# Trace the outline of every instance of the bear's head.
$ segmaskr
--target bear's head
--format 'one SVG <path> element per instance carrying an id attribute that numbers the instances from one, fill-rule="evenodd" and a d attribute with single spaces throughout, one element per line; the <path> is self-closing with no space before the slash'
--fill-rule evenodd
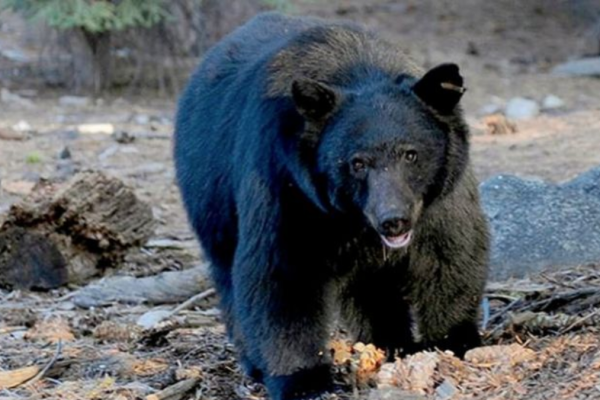
<path id="1" fill-rule="evenodd" d="M 394 79 L 375 79 L 351 89 L 331 86 L 309 79 L 297 79 L 292 86 L 292 97 L 297 111 L 305 121 L 302 141 L 307 149 L 311 148 L 314 165 L 311 178 L 315 185 L 321 185 L 320 192 L 326 207 L 341 212 L 359 215 L 379 233 L 384 243 L 391 248 L 400 248 L 409 245 L 415 227 L 431 205 L 451 192 L 465 169 L 468 159 L 468 131 L 458 104 L 464 90 L 458 66 L 451 64 L 444 64 L 430 70 L 420 80 L 406 74 Z"/>

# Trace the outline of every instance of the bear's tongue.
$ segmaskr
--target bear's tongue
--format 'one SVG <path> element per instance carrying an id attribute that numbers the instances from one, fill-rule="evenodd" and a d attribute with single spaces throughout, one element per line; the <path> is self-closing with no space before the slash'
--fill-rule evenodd
<path id="1" fill-rule="evenodd" d="M 410 242 L 412 238 L 412 231 L 410 231 L 398 236 L 385 236 L 381 235 L 382 239 L 386 246 L 396 249 L 401 248 L 407 246 Z"/>

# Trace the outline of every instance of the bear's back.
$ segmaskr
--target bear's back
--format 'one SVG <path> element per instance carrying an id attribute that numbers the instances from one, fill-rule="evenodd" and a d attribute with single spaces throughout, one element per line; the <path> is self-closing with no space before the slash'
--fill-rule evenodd
<path id="1" fill-rule="evenodd" d="M 258 15 L 227 36 L 207 53 L 198 72 L 205 84 L 231 84 L 250 78 L 247 76 L 258 73 L 267 77 L 268 88 L 263 88 L 269 97 L 289 96 L 291 82 L 300 77 L 307 77 L 338 86 L 354 85 L 368 74 L 383 73 L 393 78 L 402 74 L 414 76 L 420 75 L 421 71 L 405 54 L 398 46 L 385 40 L 360 26 L 347 21 L 328 21 L 312 17 L 291 17 L 275 12 L 266 12 Z"/>

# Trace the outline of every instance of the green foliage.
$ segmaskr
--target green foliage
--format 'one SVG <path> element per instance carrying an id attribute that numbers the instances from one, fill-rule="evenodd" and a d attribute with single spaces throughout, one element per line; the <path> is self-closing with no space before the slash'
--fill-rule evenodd
<path id="1" fill-rule="evenodd" d="M 26 17 L 45 21 L 48 25 L 60 29 L 68 29 L 79 28 L 92 33 L 99 33 L 136 27 L 150 27 L 168 18 L 169 14 L 167 10 L 168 0 L 0 0 L 0 10 L 10 10 L 23 13 Z"/>
<path id="2" fill-rule="evenodd" d="M 27 154 L 25 160 L 27 164 L 33 165 L 41 163 L 42 159 L 42 157 L 40 153 L 36 151 L 34 151 L 32 152 Z"/>

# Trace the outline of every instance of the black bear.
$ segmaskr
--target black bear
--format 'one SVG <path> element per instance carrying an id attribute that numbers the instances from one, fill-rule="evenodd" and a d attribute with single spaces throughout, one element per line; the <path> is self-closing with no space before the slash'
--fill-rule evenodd
<path id="1" fill-rule="evenodd" d="M 273 400 L 303 399 L 330 391 L 333 386 L 326 346 L 335 317 L 340 315 L 357 339 L 383 348 L 392 356 L 432 347 L 451 350 L 460 355 L 481 342 L 476 324 L 487 273 L 488 228 L 480 207 L 477 184 L 469 163 L 469 134 L 458 103 L 465 89 L 457 65 L 445 63 L 423 74 L 392 44 L 354 24 L 268 13 L 259 15 L 229 35 L 208 52 L 179 102 L 174 149 L 178 182 L 189 219 L 210 262 L 229 336 L 236 345 L 242 365 L 251 376 L 265 383 Z"/>

